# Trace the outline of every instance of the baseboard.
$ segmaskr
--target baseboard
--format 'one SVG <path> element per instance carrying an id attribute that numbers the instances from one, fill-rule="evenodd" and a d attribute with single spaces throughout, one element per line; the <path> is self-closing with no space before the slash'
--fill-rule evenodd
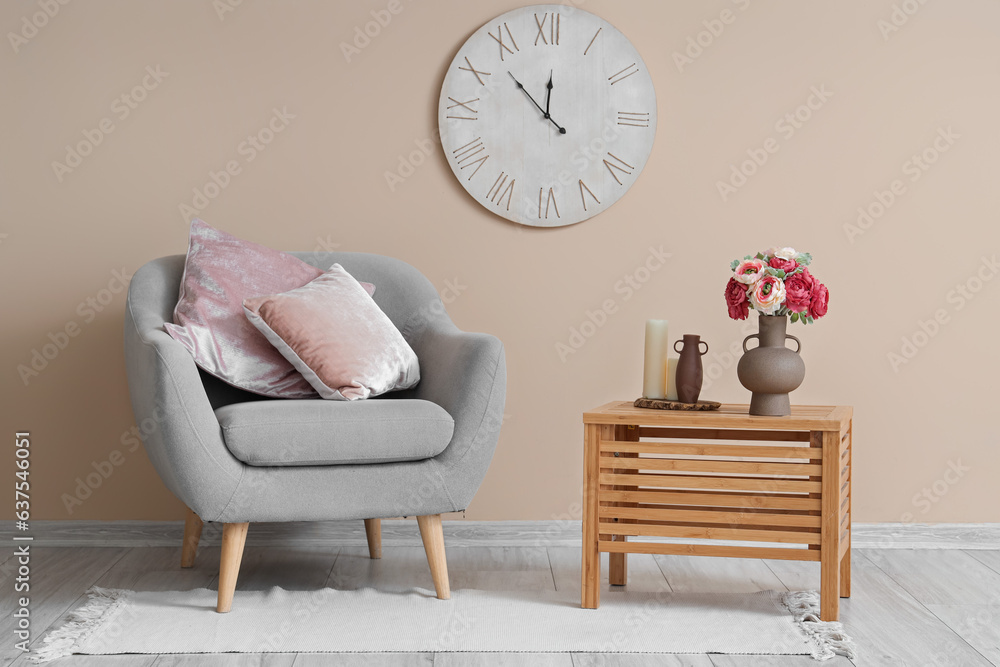
<path id="1" fill-rule="evenodd" d="M 32 521 L 30 533 L 16 532 L 12 521 L 0 522 L 0 544 L 11 545 L 14 537 L 30 536 L 35 547 L 179 547 L 183 530 L 183 522 L 127 521 Z M 868 549 L 949 549 L 1000 550 L 1000 523 L 972 524 L 925 524 L 874 523 L 853 525 L 852 547 Z M 503 546 L 579 546 L 581 538 L 581 521 L 447 521 L 444 528 L 448 547 Z M 246 543 L 252 546 L 297 547 L 324 547 L 363 546 L 367 544 L 362 521 L 346 522 L 301 522 L 252 524 Z M 420 546 L 421 542 L 415 520 L 383 520 L 383 546 Z M 220 544 L 221 524 L 205 524 L 201 544 L 210 546 Z"/>

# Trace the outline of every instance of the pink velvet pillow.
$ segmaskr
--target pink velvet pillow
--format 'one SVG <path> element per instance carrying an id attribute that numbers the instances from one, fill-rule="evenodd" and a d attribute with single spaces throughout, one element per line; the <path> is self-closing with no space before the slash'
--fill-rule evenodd
<path id="1" fill-rule="evenodd" d="M 328 271 L 305 286 L 280 294 L 250 298 L 244 302 L 246 317 L 302 375 L 323 398 L 338 400 L 356 400 L 414 386 L 419 380 L 419 365 L 416 355 L 392 322 L 379 308 L 362 286 L 337 263 Z"/>
<path id="2" fill-rule="evenodd" d="M 316 398 L 316 391 L 246 318 L 243 309 L 243 299 L 257 295 L 284 291 L 304 285 L 324 272 L 291 255 L 234 237 L 195 218 L 191 224 L 188 251 L 177 304 L 173 315 L 174 323 L 164 324 L 167 333 L 190 351 L 199 367 L 214 376 L 234 386 L 261 395 L 284 398 Z"/>

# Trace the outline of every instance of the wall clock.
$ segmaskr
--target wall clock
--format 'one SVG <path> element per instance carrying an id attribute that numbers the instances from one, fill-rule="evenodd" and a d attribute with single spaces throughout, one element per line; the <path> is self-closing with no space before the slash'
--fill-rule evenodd
<path id="1" fill-rule="evenodd" d="M 577 223 L 600 213 L 620 199 L 636 181 L 650 154 L 656 130 L 657 115 L 654 85 L 639 53 L 622 33 L 598 16 L 566 5 L 531 5 L 502 14 L 477 30 L 462 46 L 445 75 L 439 103 L 439 126 L 443 150 L 458 181 L 481 205 L 500 216 L 525 225 L 549 227 Z"/>

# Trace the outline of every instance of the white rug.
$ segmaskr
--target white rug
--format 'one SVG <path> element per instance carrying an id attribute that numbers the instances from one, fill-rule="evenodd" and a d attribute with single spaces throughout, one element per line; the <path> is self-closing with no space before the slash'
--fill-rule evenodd
<path id="1" fill-rule="evenodd" d="M 576 592 L 518 593 L 457 589 L 450 601 L 437 600 L 431 591 L 415 589 L 400 594 L 373 590 L 296 592 L 275 588 L 265 592 L 237 591 L 231 613 L 216 614 L 216 592 L 208 589 L 165 592 L 141 592 L 93 588 L 88 603 L 73 613 L 67 623 L 49 634 L 31 658 L 37 663 L 76 653 L 101 655 L 116 654 L 319 652 L 564 652 L 809 655 L 820 660 L 853 653 L 839 623 L 819 622 L 817 593 L 768 591 L 749 594 L 689 594 L 603 591 L 599 610 L 581 610 Z"/>

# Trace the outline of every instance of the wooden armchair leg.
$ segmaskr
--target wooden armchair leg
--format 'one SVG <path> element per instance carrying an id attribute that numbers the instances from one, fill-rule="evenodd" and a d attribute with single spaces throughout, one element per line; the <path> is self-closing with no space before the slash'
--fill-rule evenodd
<path id="1" fill-rule="evenodd" d="M 226 523 L 223 528 L 218 593 L 217 612 L 225 613 L 231 610 L 249 523 Z"/>
<path id="2" fill-rule="evenodd" d="M 446 558 L 441 516 L 437 515 L 418 516 L 417 520 L 438 598 L 443 600 L 450 599 L 450 588 L 448 578 Z"/>
<path id="3" fill-rule="evenodd" d="M 192 510 L 188 509 L 185 521 L 184 534 L 182 546 L 181 565 L 182 568 L 191 568 L 194 563 L 203 527 L 203 522 Z"/>
<path id="4" fill-rule="evenodd" d="M 364 522 L 370 558 L 373 559 L 380 559 L 382 555 L 381 544 L 381 519 L 365 519 Z"/>

